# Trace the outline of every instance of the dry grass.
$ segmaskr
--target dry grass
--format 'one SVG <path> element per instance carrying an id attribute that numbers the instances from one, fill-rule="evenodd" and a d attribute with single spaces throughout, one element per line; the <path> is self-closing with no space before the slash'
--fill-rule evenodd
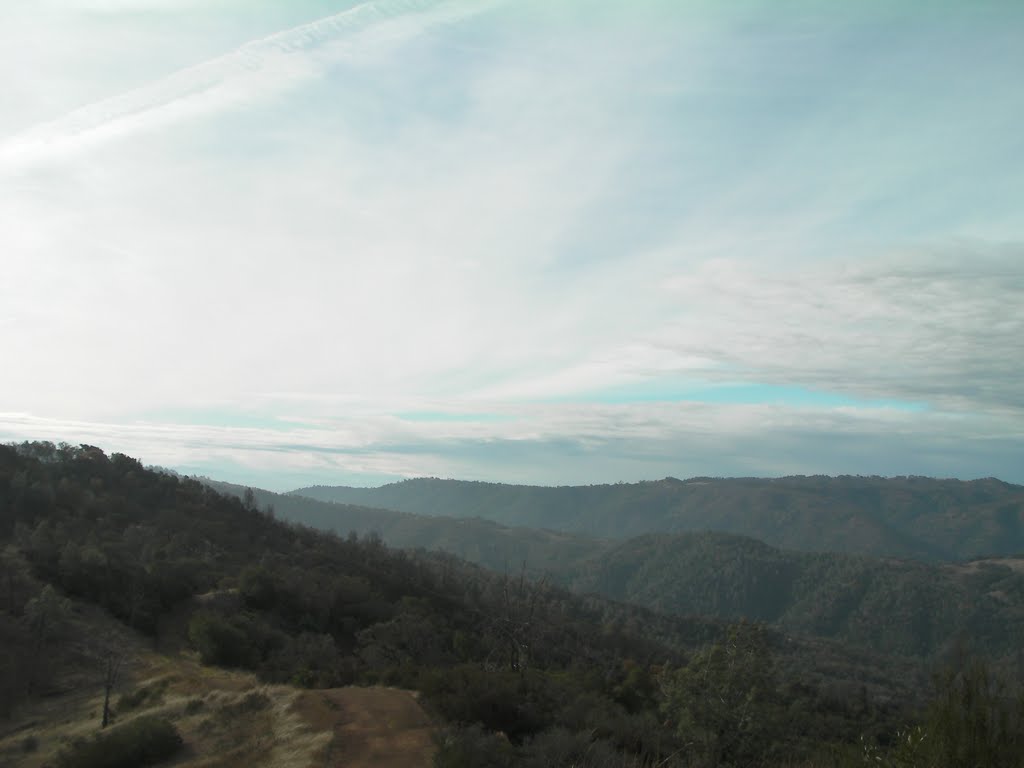
<path id="1" fill-rule="evenodd" d="M 154 692 L 132 709 L 119 713 L 118 722 L 125 722 L 141 714 L 162 716 L 173 722 L 186 742 L 182 755 L 167 765 L 195 768 L 255 768 L 262 766 L 288 768 L 319 768 L 323 766 L 430 766 L 434 749 L 430 721 L 409 692 L 382 688 L 305 691 L 285 686 L 262 686 L 249 674 L 205 667 L 186 655 L 177 658 L 141 653 L 133 657 L 126 680 L 112 699 L 145 687 Z M 51 764 L 58 751 L 75 739 L 88 737 L 98 731 L 103 691 L 98 681 L 87 689 L 82 686 L 26 707 L 12 723 L 0 724 L 0 766 L 36 768 Z"/>
<path id="2" fill-rule="evenodd" d="M 332 737 L 318 756 L 317 765 L 359 768 L 430 768 L 435 750 L 432 724 L 412 693 L 390 688 L 349 688 L 302 692 L 295 702 L 294 711 L 307 723 L 320 732 L 332 732 Z"/>

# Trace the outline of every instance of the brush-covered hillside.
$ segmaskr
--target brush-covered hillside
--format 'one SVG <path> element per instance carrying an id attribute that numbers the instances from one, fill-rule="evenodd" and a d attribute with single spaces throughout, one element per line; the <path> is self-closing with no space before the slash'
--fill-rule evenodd
<path id="1" fill-rule="evenodd" d="M 711 533 L 651 534 L 603 547 L 597 555 L 563 569 L 565 583 L 577 591 L 592 592 L 642 605 L 664 612 L 769 622 L 787 631 L 831 638 L 886 653 L 929 657 L 946 654 L 965 638 L 997 657 L 1017 655 L 1024 632 L 1024 558 L 981 559 L 964 563 L 940 564 L 841 554 L 785 551 L 745 537 Z"/>
<path id="2" fill-rule="evenodd" d="M 219 488 L 276 511 L 282 518 L 334 532 L 378 533 L 388 545 L 442 550 L 499 572 L 525 565 L 528 572 L 580 593 L 594 593 L 672 614 L 768 622 L 787 632 L 832 639 L 880 653 L 941 659 L 968 637 L 979 648 L 1000 658 L 1015 654 L 1024 631 L 1024 558 L 1004 557 L 944 563 L 841 553 L 804 552 L 780 549 L 747 537 L 718 533 L 648 534 L 624 540 L 603 540 L 564 532 L 508 526 L 477 518 L 435 517 L 328 502 L 217 483 Z"/>
<path id="3" fill-rule="evenodd" d="M 604 538 L 626 538 L 652 532 L 714 531 L 748 536 L 785 549 L 841 552 L 940 560 L 1024 553 L 1024 488 L 989 478 L 970 482 L 913 477 L 836 477 L 816 476 L 769 479 L 694 478 L 684 481 L 668 478 L 657 482 L 569 487 L 540 487 L 422 478 L 371 488 L 314 486 L 292 492 L 315 499 L 384 508 L 417 514 L 483 518 L 506 525 L 553 529 Z"/>
<path id="4" fill-rule="evenodd" d="M 437 766 L 808 766 L 858 764 L 865 746 L 888 760 L 897 728 L 916 721 L 940 735 L 928 742 L 936 766 L 962 748 L 971 717 L 999 717 L 1004 729 L 971 749 L 989 765 L 1018 767 L 1024 714 L 1004 692 L 987 689 L 965 705 L 962 693 L 997 668 L 949 678 L 931 692 L 919 666 L 827 642 L 790 637 L 762 625 L 670 616 L 598 598 L 582 598 L 520 574 L 494 573 L 451 557 L 390 549 L 376 536 L 337 536 L 276 520 L 268 511 L 194 481 L 146 469 L 136 459 L 88 447 L 35 443 L 0 447 L 0 634 L 5 644 L 0 673 L 0 755 L 14 763 L 92 768 L 161 764 L 244 765 L 324 765 L 346 758 L 333 747 L 348 744 L 345 723 L 373 721 L 374 707 L 398 706 L 341 690 L 385 685 L 414 691 L 430 722 L 431 743 L 417 754 Z M 385 741 L 405 738 L 389 730 L 372 736 Z M 196 682 L 206 668 L 212 681 Z"/>

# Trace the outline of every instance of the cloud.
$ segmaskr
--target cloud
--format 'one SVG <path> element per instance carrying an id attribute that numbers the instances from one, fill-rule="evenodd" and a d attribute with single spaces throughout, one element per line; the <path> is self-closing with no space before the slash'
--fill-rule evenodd
<path id="1" fill-rule="evenodd" d="M 1024 292 L 1024 246 L 962 241 L 909 253 L 845 264 L 809 265 L 797 271 L 766 271 L 753 264 L 723 260 L 707 263 L 692 272 L 675 276 L 667 288 L 684 309 L 658 337 L 667 354 L 704 356 L 719 363 L 709 373 L 719 378 L 808 386 L 878 398 L 890 398 L 929 403 L 941 408 L 1024 410 L 1024 388 L 1019 377 L 1019 361 L 1024 353 L 1024 309 L 1017 298 Z"/>
<path id="2" fill-rule="evenodd" d="M 513 406 L 506 411 L 510 419 L 431 423 L 368 415 L 279 429 L 216 427 L 192 424 L 66 422 L 0 413 L 0 439 L 43 439 L 83 442 L 135 455 L 146 462 L 284 490 L 305 483 L 376 483 L 408 476 L 447 476 L 498 481 L 552 484 L 589 483 L 703 475 L 770 476 L 785 474 L 921 474 L 962 477 L 996 476 L 1021 483 L 1023 426 L 994 418 L 966 419 L 945 413 L 910 414 L 890 409 L 808 408 L 690 403 L 653 403 L 638 405 Z"/>
<path id="3" fill-rule="evenodd" d="M 154 83 L 87 106 L 7 140 L 0 147 L 0 168 L 18 168 L 57 159 L 97 145 L 200 115 L 226 109 L 258 97 L 266 98 L 322 73 L 327 62 L 360 44 L 360 38 L 371 38 L 369 45 L 394 44 L 411 38 L 433 26 L 460 20 L 494 5 L 490 2 L 470 2 L 466 0 L 371 0 L 353 8 L 246 44 L 233 52 L 180 71 Z"/>
<path id="4" fill-rule="evenodd" d="M 481 65 L 450 70 L 450 38 L 427 39 L 424 50 L 400 49 L 381 59 L 367 56 L 295 95 L 315 102 L 315 112 L 296 103 L 220 114 L 144 141 L 112 143 L 106 153 L 30 177 L 37 189 L 6 198 L 20 214 L 0 224 L 0 237 L 18 243 L 12 263 L 16 279 L 0 287 L 0 297 L 23 318 L 21 335 L 3 340 L 6 348 L 32 362 L 17 372 L 18 408 L 105 418 L 174 401 L 249 400 L 254 393 L 297 390 L 321 394 L 339 392 L 378 400 L 468 393 L 507 376 L 575 363 L 588 352 L 592 339 L 626 338 L 645 318 L 630 296 L 615 294 L 625 283 L 619 270 L 566 270 L 562 249 L 630 157 L 636 134 L 617 124 L 613 108 L 632 83 L 633 69 L 599 60 L 584 73 L 576 66 L 559 68 L 567 54 L 589 62 L 605 40 L 585 37 L 553 47 L 546 33 L 525 49 L 470 54 Z M 421 84 L 404 73 L 436 66 L 461 106 L 455 115 L 408 107 Z M 68 369 L 91 371 L 72 389 L 61 381 Z"/>
<path id="5" fill-rule="evenodd" d="M 29 12 L 16 13 L 20 39 L 49 42 L 0 48 L 6 67 L 27 73 L 0 116 L 16 133 L 0 143 L 1 358 L 18 362 L 5 369 L 3 409 L 33 415 L 8 422 L 7 435 L 91 441 L 174 466 L 231 466 L 233 471 L 376 477 L 422 473 L 569 482 L 684 474 L 884 470 L 952 471 L 957 435 L 963 434 L 964 473 L 999 474 L 1020 451 L 1023 230 L 1018 212 L 1020 88 L 1010 74 L 1020 53 L 1012 23 L 997 27 L 966 12 L 957 18 L 823 11 L 805 16 L 768 7 L 648 3 L 583 7 L 572 4 L 375 1 L 305 26 L 294 26 L 317 3 L 264 5 L 249 14 L 237 0 L 194 14 L 128 13 L 128 2 L 54 0 L 45 24 Z M 242 429 L 237 415 L 289 423 Z M 402 419 L 402 414 L 463 414 L 456 418 Z M 745 392 L 742 405 L 713 393 Z"/>

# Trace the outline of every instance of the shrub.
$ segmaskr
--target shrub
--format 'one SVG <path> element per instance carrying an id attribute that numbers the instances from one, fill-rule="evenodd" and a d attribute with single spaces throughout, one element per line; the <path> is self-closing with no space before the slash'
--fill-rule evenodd
<path id="1" fill-rule="evenodd" d="M 206 611 L 200 611 L 193 616 L 189 625 L 189 638 L 194 647 L 198 650 L 203 664 L 233 667 L 251 668 L 256 665 L 259 654 L 253 647 L 245 632 L 225 617 Z"/>
<path id="2" fill-rule="evenodd" d="M 438 750 L 434 758 L 434 768 L 510 768 L 514 764 L 515 754 L 514 749 L 505 738 L 485 731 L 477 725 L 467 727 L 449 729 L 439 741 Z"/>
<path id="3" fill-rule="evenodd" d="M 150 685 L 139 688 L 132 692 L 121 695 L 116 706 L 117 712 L 127 712 L 145 706 L 153 706 L 161 703 L 170 680 L 165 678 Z"/>
<path id="4" fill-rule="evenodd" d="M 249 693 L 241 699 L 233 703 L 225 704 L 219 709 L 222 716 L 229 718 L 237 717 L 261 711 L 270 707 L 272 703 L 271 699 L 264 693 L 260 691 L 254 691 Z"/>
<path id="5" fill-rule="evenodd" d="M 176 754 L 182 746 L 182 740 L 172 723 L 161 718 L 146 716 L 137 719 L 87 740 L 81 740 L 61 752 L 57 759 L 57 768 L 133 768 L 155 764 Z"/>
<path id="6" fill-rule="evenodd" d="M 183 711 L 186 716 L 195 715 L 204 709 L 205 704 L 202 698 L 195 697 L 189 700 L 186 704 Z"/>

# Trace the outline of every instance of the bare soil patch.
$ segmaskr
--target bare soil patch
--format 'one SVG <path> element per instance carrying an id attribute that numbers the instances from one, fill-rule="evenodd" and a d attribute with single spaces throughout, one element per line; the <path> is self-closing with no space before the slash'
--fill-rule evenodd
<path id="1" fill-rule="evenodd" d="M 301 692 L 293 705 L 293 710 L 316 731 L 331 730 L 333 737 L 320 756 L 317 765 L 359 768 L 430 768 L 435 750 L 432 722 L 411 692 L 391 688 L 345 688 Z"/>

